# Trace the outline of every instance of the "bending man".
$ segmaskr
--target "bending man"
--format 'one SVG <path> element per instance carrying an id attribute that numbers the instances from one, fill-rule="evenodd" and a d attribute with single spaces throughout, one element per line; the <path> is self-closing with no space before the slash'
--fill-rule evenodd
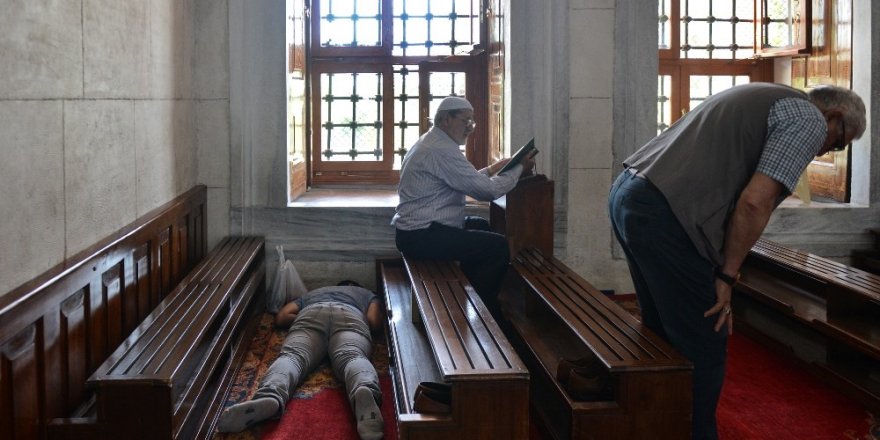
<path id="1" fill-rule="evenodd" d="M 861 136 L 866 128 L 865 105 L 851 90 L 835 87 L 820 87 L 807 94 L 781 84 L 753 83 L 732 88 L 712 96 L 624 161 L 625 169 L 613 185 L 608 200 L 613 229 L 626 254 L 645 324 L 693 362 L 693 439 L 717 439 L 715 413 L 724 378 L 727 336 L 732 331 L 731 294 L 740 266 L 768 223 L 771 213 L 785 197 L 793 191 L 801 174 L 815 156 L 844 149 L 853 139 Z"/>

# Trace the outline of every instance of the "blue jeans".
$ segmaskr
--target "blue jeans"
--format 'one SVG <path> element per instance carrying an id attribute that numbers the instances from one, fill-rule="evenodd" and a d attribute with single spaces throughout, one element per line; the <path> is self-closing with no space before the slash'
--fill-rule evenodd
<path id="1" fill-rule="evenodd" d="M 377 402 L 381 402 L 381 392 L 376 371 L 369 358 L 372 348 L 370 331 L 362 313 L 347 305 L 327 302 L 315 304 L 307 307 L 300 312 L 289 330 L 278 357 L 269 368 L 253 398 L 271 397 L 278 401 L 280 409 L 277 416 L 281 414 L 292 392 L 300 383 L 303 378 L 321 364 L 325 356 L 329 355 L 334 374 L 344 382 L 352 408 L 354 392 L 360 387 L 366 387 L 371 390 Z"/>
<path id="2" fill-rule="evenodd" d="M 718 316 L 702 317 L 717 302 L 712 263 L 700 255 L 672 211 L 663 194 L 647 180 L 624 170 L 613 185 L 609 197 L 609 211 L 614 232 L 625 253 L 641 309 L 643 323 L 667 341 L 693 363 L 693 415 L 692 438 L 697 439 L 717 439 L 715 413 L 724 378 L 726 357 L 727 331 L 724 327 L 718 333 L 713 328 Z"/>

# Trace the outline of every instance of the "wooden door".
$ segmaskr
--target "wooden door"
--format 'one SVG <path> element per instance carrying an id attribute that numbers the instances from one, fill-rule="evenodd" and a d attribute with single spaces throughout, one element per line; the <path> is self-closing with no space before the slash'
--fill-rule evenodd
<path id="1" fill-rule="evenodd" d="M 852 67 L 852 0 L 813 0 L 812 47 L 809 57 L 792 60 L 792 85 L 808 89 L 823 85 L 835 85 L 851 89 Z M 848 165 L 852 151 L 848 148 L 840 152 L 832 152 L 817 158 L 808 166 L 807 171 L 810 182 L 810 188 L 813 198 L 826 199 L 848 203 L 850 191 L 850 169 Z"/>

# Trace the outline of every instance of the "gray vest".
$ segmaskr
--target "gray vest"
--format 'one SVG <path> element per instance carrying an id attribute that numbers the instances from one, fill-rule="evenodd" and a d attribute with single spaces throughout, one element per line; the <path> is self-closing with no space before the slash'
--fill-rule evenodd
<path id="1" fill-rule="evenodd" d="M 778 99 L 790 97 L 808 99 L 805 93 L 786 86 L 769 83 L 751 83 L 726 90 L 712 96 L 696 107 L 663 133 L 653 139 L 624 161 L 625 166 L 636 170 L 656 186 L 666 198 L 672 210 L 701 255 L 719 266 L 723 263 L 723 247 L 727 221 L 741 192 L 753 175 L 762 153 L 767 132 L 767 120 L 770 108 Z"/>

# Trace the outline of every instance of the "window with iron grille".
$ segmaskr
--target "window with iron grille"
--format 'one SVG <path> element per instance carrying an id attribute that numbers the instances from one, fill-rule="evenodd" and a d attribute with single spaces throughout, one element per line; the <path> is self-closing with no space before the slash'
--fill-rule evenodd
<path id="1" fill-rule="evenodd" d="M 791 56 L 791 85 L 805 90 L 823 83 L 850 87 L 852 3 L 844 1 L 788 0 L 659 0 L 658 38 L 659 58 L 657 131 L 662 132 L 688 111 L 713 94 L 736 85 L 754 81 L 774 81 L 773 67 L 768 57 Z M 848 150 L 816 158 L 808 167 L 804 178 L 816 200 L 849 201 Z"/>
<path id="2" fill-rule="evenodd" d="M 733 86 L 754 81 L 772 81 L 772 63 L 756 57 L 754 0 L 659 0 L 658 40 L 660 68 L 658 79 L 658 133 L 664 130 L 707 97 Z"/>
<path id="3" fill-rule="evenodd" d="M 311 6 L 310 86 L 311 102 L 311 183 L 393 184 L 397 182 L 402 159 L 410 147 L 430 126 L 430 119 L 439 100 L 448 95 L 465 96 L 476 106 L 487 99 L 484 86 L 478 86 L 479 69 L 486 69 L 485 41 L 487 30 L 481 17 L 481 0 L 314 0 Z M 475 165 L 484 166 L 487 159 L 486 142 L 487 130 L 477 130 L 462 151 Z M 484 114 L 477 114 L 474 118 L 485 118 Z"/>

